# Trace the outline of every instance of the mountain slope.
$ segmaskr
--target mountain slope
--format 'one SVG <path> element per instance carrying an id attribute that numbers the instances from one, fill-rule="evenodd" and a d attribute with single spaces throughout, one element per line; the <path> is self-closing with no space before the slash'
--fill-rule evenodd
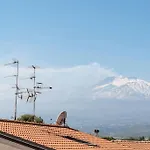
<path id="1" fill-rule="evenodd" d="M 93 92 L 93 98 L 96 99 L 104 98 L 109 99 L 142 99 L 146 99 L 150 98 L 150 83 L 140 79 L 134 78 L 129 78 L 120 76 L 118 77 L 111 77 L 107 78 L 102 81 L 97 85 L 94 87 Z"/>

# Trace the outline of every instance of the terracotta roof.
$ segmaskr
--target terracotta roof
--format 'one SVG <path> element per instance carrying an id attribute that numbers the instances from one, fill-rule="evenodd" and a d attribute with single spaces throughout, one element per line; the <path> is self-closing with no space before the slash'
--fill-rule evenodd
<path id="1" fill-rule="evenodd" d="M 115 140 L 114 142 L 124 146 L 127 146 L 134 149 L 135 150 L 150 150 L 150 141 L 136 141 L 122 140 Z"/>
<path id="2" fill-rule="evenodd" d="M 51 148 L 47 148 L 47 147 L 34 142 L 23 139 L 19 137 L 14 136 L 3 132 L 1 130 L 0 132 L 0 149 L 5 149 L 9 150 L 10 148 L 10 150 L 14 149 L 16 150 L 17 147 L 17 149 L 26 150 L 34 150 L 32 149 L 36 150 L 34 149 L 43 150 L 55 150 Z"/>
<path id="3" fill-rule="evenodd" d="M 7 133 L 14 136 L 19 137 L 26 140 L 31 141 L 44 146 L 55 149 L 59 150 L 66 149 L 64 150 L 75 149 L 73 150 L 77 149 L 96 150 L 134 150 L 128 146 L 122 144 L 109 141 L 82 132 L 71 128 L 53 125 L 41 124 L 23 122 L 6 120 L 0 120 L 0 131 Z"/>

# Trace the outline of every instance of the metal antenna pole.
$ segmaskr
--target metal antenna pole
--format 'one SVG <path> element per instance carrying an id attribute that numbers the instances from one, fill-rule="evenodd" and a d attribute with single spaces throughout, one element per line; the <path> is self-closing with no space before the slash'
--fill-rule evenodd
<path id="1" fill-rule="evenodd" d="M 35 94 L 36 84 L 36 79 L 35 72 L 36 68 L 37 67 L 33 66 L 34 72 L 34 79 L 33 77 L 34 82 L 33 89 L 34 87 L 34 92 L 33 96 L 34 100 L 33 105 L 33 113 L 34 117 L 33 115 L 34 118 L 34 122 L 35 120 L 35 104 L 36 96 L 35 98 L 36 92 Z"/>
<path id="2" fill-rule="evenodd" d="M 18 93 L 19 87 L 18 89 L 19 79 L 19 61 L 16 61 L 16 66 L 17 64 L 16 71 L 17 71 L 16 78 L 16 87 L 15 100 L 15 105 L 14 116 L 14 120 L 18 119 L 17 118 L 17 105 L 18 97 Z"/>
<path id="3" fill-rule="evenodd" d="M 33 79 L 33 96 L 32 94 L 33 100 L 33 112 L 34 122 L 35 120 L 35 108 L 36 94 L 36 68 L 39 68 L 36 66 L 32 65 L 31 67 L 33 68 L 34 72 L 33 71 L 33 76 L 29 78 L 32 79 Z"/>
<path id="4" fill-rule="evenodd" d="M 18 87 L 19 81 L 19 61 L 17 60 L 15 60 L 11 63 L 5 64 L 5 66 L 16 64 L 16 74 L 11 76 L 6 76 L 9 77 L 16 77 L 16 82 L 15 89 L 16 87 L 15 98 L 15 105 L 14 108 L 15 106 L 14 111 L 14 120 L 18 119 L 17 118 L 17 105 L 18 97 L 19 85 Z"/>

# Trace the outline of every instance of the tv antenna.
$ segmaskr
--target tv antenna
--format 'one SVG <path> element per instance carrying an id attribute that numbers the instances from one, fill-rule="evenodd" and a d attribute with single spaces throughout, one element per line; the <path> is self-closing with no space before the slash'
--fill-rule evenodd
<path id="1" fill-rule="evenodd" d="M 40 67 L 32 65 L 33 66 L 28 67 L 33 69 L 33 76 L 30 77 L 31 80 L 33 80 L 33 92 L 32 93 L 27 90 L 28 94 L 27 102 L 29 99 L 29 98 L 33 98 L 33 115 L 35 120 L 35 108 L 36 94 L 36 90 L 35 92 L 36 88 L 36 69 L 40 68 Z"/>
<path id="2" fill-rule="evenodd" d="M 36 82 L 36 89 L 52 89 L 52 87 L 50 86 L 45 87 L 44 88 L 43 83 L 39 82 Z"/>
<path id="3" fill-rule="evenodd" d="M 14 117 L 13 117 L 15 121 L 17 118 L 17 104 L 18 98 L 21 98 L 22 100 L 22 93 L 19 93 L 19 89 L 20 90 L 18 85 L 19 83 L 19 61 L 15 59 L 11 62 L 4 65 L 6 66 L 15 65 L 16 65 L 16 74 L 14 75 L 7 76 L 4 78 L 11 77 L 15 77 L 16 78 L 15 89 L 16 89 L 15 94 L 15 104 L 14 113 Z"/>
<path id="4" fill-rule="evenodd" d="M 37 94 L 41 94 L 41 92 L 37 91 L 35 91 L 35 96 L 32 90 L 27 89 L 28 97 L 27 96 L 27 101 L 28 103 L 30 98 L 34 98 L 34 96 L 36 101 Z"/>
<path id="5" fill-rule="evenodd" d="M 32 99 L 33 97 L 33 110 L 34 122 L 35 120 L 35 102 L 37 98 L 37 95 L 42 93 L 36 90 L 39 89 L 52 89 L 52 87 L 43 87 L 43 83 L 39 82 L 36 82 L 36 69 L 40 68 L 40 67 L 32 65 L 31 67 L 28 67 L 33 69 L 33 76 L 29 77 L 28 79 L 34 80 L 33 81 L 33 89 L 34 90 L 30 91 L 27 89 L 28 94 L 27 103 L 31 97 Z"/>
<path id="6" fill-rule="evenodd" d="M 56 121 L 56 125 L 61 125 L 59 126 L 63 125 L 66 126 L 67 113 L 68 112 L 64 111 L 60 113 Z"/>
<path id="7" fill-rule="evenodd" d="M 50 120 L 50 124 L 52 124 L 52 119 L 53 121 L 52 117 Z"/>

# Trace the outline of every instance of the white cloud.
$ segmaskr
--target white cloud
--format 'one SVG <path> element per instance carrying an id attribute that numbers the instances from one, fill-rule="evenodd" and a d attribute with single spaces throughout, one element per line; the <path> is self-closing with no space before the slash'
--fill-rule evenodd
<path id="1" fill-rule="evenodd" d="M 43 91 L 43 94 L 38 96 L 36 103 L 36 110 L 38 114 L 42 114 L 46 115 L 51 114 L 55 114 L 55 110 L 60 111 L 64 109 L 67 110 L 76 110 L 84 108 L 83 104 L 88 100 L 90 100 L 91 96 L 91 87 L 96 84 L 101 80 L 107 77 L 118 75 L 111 69 L 106 69 L 101 66 L 97 63 L 91 63 L 93 64 L 76 66 L 68 68 L 44 68 L 37 70 L 37 81 L 45 83 L 45 86 L 51 86 L 54 88 L 50 91 L 46 91 L 48 90 Z M 14 93 L 14 89 L 10 89 L 13 85 L 14 87 L 15 79 L 11 78 L 5 78 L 3 77 L 14 73 L 15 73 L 14 67 L 8 67 L 0 66 L 1 73 L 0 76 L 1 79 L 0 84 L 1 85 L 0 90 L 0 94 L 1 98 L 0 103 L 1 103 L 0 107 L 1 111 L 1 117 L 9 117 L 13 115 L 14 96 L 13 91 Z M 19 114 L 24 113 L 32 113 L 32 103 L 30 103 L 26 104 L 25 100 L 19 100 L 18 108 L 18 112 Z M 30 69 L 24 68 L 20 68 L 20 78 L 22 79 L 31 75 L 32 75 L 32 70 Z M 23 87 L 31 87 L 32 83 L 30 80 L 20 80 L 20 86 Z"/>

